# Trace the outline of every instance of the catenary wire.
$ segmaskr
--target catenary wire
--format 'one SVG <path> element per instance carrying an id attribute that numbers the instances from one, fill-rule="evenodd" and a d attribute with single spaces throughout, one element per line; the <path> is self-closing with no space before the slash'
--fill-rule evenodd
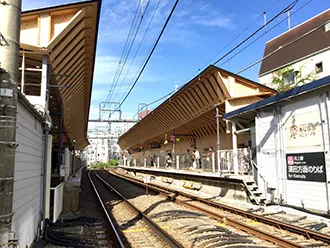
<path id="1" fill-rule="evenodd" d="M 171 17 L 179 1 L 180 0 L 176 0 L 174 5 L 171 10 L 167 19 L 160 33 L 147 58 L 138 75 L 134 82 L 125 96 L 123 100 L 122 100 L 117 108 L 118 110 L 126 100 L 132 91 L 139 79 L 143 72 L 151 57 L 159 41 L 162 36 Z"/>
<path id="2" fill-rule="evenodd" d="M 248 69 L 258 63 L 264 59 L 268 57 L 285 47 L 293 43 L 307 35 L 315 31 L 327 23 L 323 23 L 323 24 L 299 37 L 293 41 L 286 44 L 280 47 L 276 50 L 264 57 L 260 59 L 248 66 L 244 68 L 238 72 L 236 73 L 238 74 Z M 242 50 L 246 49 L 246 48 L 266 34 L 266 31 L 264 34 L 260 36 L 245 47 L 238 52 L 223 63 L 221 65 L 225 64 L 227 62 L 242 51 Z M 173 91 L 156 100 L 152 102 L 147 104 L 146 106 L 149 106 L 169 96 L 174 92 L 176 91 Z M 310 0 L 307 2 L 299 8 L 292 13 L 291 16 L 295 14 L 303 8 L 313 0 Z M 276 27 L 280 25 L 282 22 L 286 21 L 288 17 L 286 17 L 286 18 L 282 20 L 277 24 L 270 28 L 267 32 L 267 33 L 271 31 Z M 143 107 L 132 117 L 134 118 L 139 112 Z"/>
<path id="3" fill-rule="evenodd" d="M 285 13 L 285 11 L 289 11 L 287 10 L 291 8 L 299 1 L 297 0 L 296 0 L 293 2 L 285 8 L 278 14 L 265 24 L 261 27 L 260 26 L 259 30 L 263 29 L 266 25 L 270 23 L 277 18 L 280 14 Z M 254 35 L 252 34 L 247 38 L 237 46 L 233 49 L 232 50 L 230 53 L 239 47 L 242 44 L 247 41 L 247 39 L 251 38 Z M 262 13 L 257 19 L 248 26 L 245 30 L 247 29 L 257 21 L 262 15 Z M 273 7 L 278 1 L 271 6 L 267 9 L 267 11 Z M 232 40 L 225 48 L 231 44 L 234 40 Z M 125 101 L 127 97 L 125 95 L 125 97 L 123 101 Z M 120 104 L 118 108 L 119 108 L 122 104 Z M 241 35 L 240 33 L 237 37 Z M 226 53 L 228 54 L 224 56 L 227 56 L 229 53 Z M 218 53 L 219 54 L 221 51 Z M 235 37 L 234 39 L 236 39 Z M 219 59 L 218 61 L 220 61 Z M 134 86 L 134 83 L 133 84 Z"/>
<path id="4" fill-rule="evenodd" d="M 143 11 L 141 15 L 140 22 L 138 24 L 137 29 L 135 31 L 133 39 L 132 39 L 125 57 L 124 60 L 123 65 L 122 65 L 120 70 L 118 74 L 118 76 L 115 82 L 115 84 L 113 88 L 113 91 L 110 92 L 110 96 L 109 100 L 110 102 L 113 94 L 113 92 L 114 92 L 119 80 L 126 63 L 131 50 L 136 38 L 138 32 L 140 28 L 144 17 L 149 5 L 150 1 L 151 0 L 148 0 L 146 7 L 143 14 Z"/>
<path id="5" fill-rule="evenodd" d="M 228 62 L 243 51 L 247 48 L 253 44 L 265 35 L 267 33 L 264 33 L 258 37 L 247 45 L 240 50 L 225 61 L 221 64 L 220 63 L 220 67 Z M 272 27 L 266 32 L 268 32 L 272 30 L 288 19 L 288 17 L 285 18 Z M 304 7 L 312 1 L 313 0 L 310 0 L 307 2 L 298 9 L 295 12 L 291 13 L 291 17 L 293 15 Z"/>
<path id="6" fill-rule="evenodd" d="M 156 103 L 170 96 L 174 93 L 182 88 L 184 86 L 182 86 L 178 88 L 163 96 L 145 105 L 145 107 L 147 107 Z M 133 120 L 143 108 L 142 106 L 138 111 L 132 118 Z"/>
<path id="7" fill-rule="evenodd" d="M 266 13 L 276 5 L 280 0 L 278 0 L 272 4 L 268 9 L 261 14 L 253 21 L 247 26 L 239 33 L 228 43 L 218 52 L 211 58 L 200 67 L 201 68 L 202 68 L 207 65 L 222 52 L 229 46 L 239 37 L 254 24 Z"/>
<path id="8" fill-rule="evenodd" d="M 126 39 L 122 54 L 121 55 L 117 68 L 115 72 L 114 78 L 109 91 L 105 102 L 108 102 L 109 100 L 110 94 L 113 89 L 114 83 L 118 73 L 119 69 L 121 66 L 121 61 L 123 60 L 124 56 L 125 52 L 126 54 L 126 49 L 131 36 L 132 31 L 135 26 L 136 19 L 139 13 L 140 8 L 141 4 L 141 2 L 142 1 L 138 0 L 138 4 L 136 9 L 134 17 L 131 24 L 129 32 Z M 105 109 L 106 105 L 106 103 L 104 106 Z"/>
<path id="9" fill-rule="evenodd" d="M 199 69 L 186 79 L 185 81 L 188 81 L 196 75 L 196 72 L 200 72 L 200 70 L 216 57 L 219 54 L 240 36 L 250 27 L 258 20 L 259 20 L 263 13 L 266 13 L 276 5 L 279 1 L 277 1 L 272 5 L 265 11 L 261 14 L 250 24 L 245 28 L 243 32 L 241 32 L 237 35 L 236 35 L 234 39 L 232 40 L 223 48 L 215 55 L 205 63 L 201 66 L 200 65 Z"/>
<path id="10" fill-rule="evenodd" d="M 330 21 L 327 21 L 325 22 L 304 34 L 285 44 L 279 47 L 275 50 L 267 55 L 257 60 L 251 64 L 238 71 L 237 74 L 239 74 L 249 69 L 259 63 L 265 59 L 269 57 L 286 47 L 298 41 L 308 35 L 314 32 L 320 28 L 322 27 Z"/>
<path id="11" fill-rule="evenodd" d="M 137 49 L 126 73 L 117 90 L 117 94 L 119 93 L 125 80 L 126 79 L 129 72 L 132 66 L 139 51 L 147 34 L 149 30 L 156 13 L 159 7 L 161 0 L 159 0 L 153 12 L 153 14 L 144 33 L 144 34 Z"/>
<path id="12" fill-rule="evenodd" d="M 282 14 L 287 12 L 291 10 L 297 3 L 300 0 L 295 0 L 276 15 L 260 27 L 250 35 L 242 41 L 229 51 L 221 57 L 214 62 L 213 65 L 214 65 L 221 61 L 222 60 L 238 48 L 254 36 L 261 30 L 271 23 L 278 17 Z"/>

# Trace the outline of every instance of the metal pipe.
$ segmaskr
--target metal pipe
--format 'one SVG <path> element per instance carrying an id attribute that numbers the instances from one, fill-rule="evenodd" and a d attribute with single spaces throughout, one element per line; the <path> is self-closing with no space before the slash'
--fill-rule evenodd
<path id="1" fill-rule="evenodd" d="M 58 153 L 58 163 L 57 167 L 58 171 L 58 174 L 60 174 L 60 167 L 62 163 L 62 144 L 63 128 L 63 104 L 61 101 L 60 106 L 60 115 L 59 132 L 59 136 Z"/>
<path id="2" fill-rule="evenodd" d="M 0 176 L 0 186 L 1 190 L 0 199 L 0 244 L 4 247 L 8 247 L 9 230 L 10 232 L 13 213 L 13 194 L 15 163 L 16 135 L 17 113 L 17 87 L 19 75 L 18 67 L 19 63 L 19 53 L 20 45 L 19 40 L 21 20 L 21 10 L 22 0 L 12 0 L 8 1 L 0 1 L 0 11 L 1 15 L 0 28 L 1 33 L 0 50 L 0 152 L 0 171 L 2 172 Z"/>
<path id="3" fill-rule="evenodd" d="M 274 108 L 270 108 L 270 109 L 273 113 L 273 118 L 275 126 L 275 135 L 274 139 L 275 143 L 275 160 L 281 162 L 281 159 L 279 153 L 279 146 L 278 148 L 279 142 L 278 138 L 279 136 L 279 132 L 278 117 L 278 113 Z M 283 171 L 284 164 L 280 163 L 280 166 L 276 166 L 276 174 L 277 180 L 276 178 L 277 184 L 277 186 L 278 192 L 281 188 L 283 191 L 283 189 L 280 185 L 279 181 L 281 180 L 282 182 L 283 178 L 283 174 L 279 172 L 279 170 L 281 167 Z M 283 195 L 279 192 L 277 193 L 281 195 Z"/>
<path id="4" fill-rule="evenodd" d="M 21 82 L 21 91 L 24 95 L 25 78 L 25 50 L 23 49 L 22 63 L 22 67 Z"/>
<path id="5" fill-rule="evenodd" d="M 322 97 L 324 94 L 325 93 L 321 93 L 319 96 L 319 104 L 320 118 L 322 134 L 323 143 L 323 147 L 324 157 L 327 152 L 325 140 L 324 125 L 322 111 Z M 326 161 L 323 162 L 325 162 L 324 166 L 325 166 L 324 170 L 325 172 L 325 184 L 326 190 L 327 208 L 327 212 L 330 213 L 330 208 L 329 191 L 328 180 L 326 171 Z M 329 122 L 329 117 L 327 114 L 327 122 Z M 327 103 L 326 105 L 326 111 L 327 109 Z"/>
<path id="6" fill-rule="evenodd" d="M 44 152 L 43 157 L 44 155 L 43 168 L 43 174 L 42 172 L 43 177 L 43 181 L 42 200 L 42 206 L 41 210 L 42 214 L 42 222 L 45 223 L 46 215 L 45 211 L 46 207 L 46 191 L 47 175 L 47 171 L 48 153 L 48 139 L 50 128 L 49 124 L 45 123 L 44 126 L 44 133 L 45 137 L 44 142 Z M 44 230 L 44 228 L 42 225 L 42 230 Z"/>
<path id="7" fill-rule="evenodd" d="M 216 142 L 217 150 L 217 165 L 219 173 L 221 174 L 220 163 L 220 137 L 219 122 L 219 118 L 223 116 L 221 115 L 219 115 L 219 107 L 217 104 L 216 109 L 216 117 L 217 133 L 217 144 Z"/>

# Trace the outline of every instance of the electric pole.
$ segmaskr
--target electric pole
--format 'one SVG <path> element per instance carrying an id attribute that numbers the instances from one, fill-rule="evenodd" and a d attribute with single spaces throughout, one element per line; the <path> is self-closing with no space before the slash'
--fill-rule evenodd
<path id="1" fill-rule="evenodd" d="M 19 62 L 19 52 L 20 46 L 19 41 L 21 17 L 21 4 L 22 0 L 0 0 L 0 11 L 1 15 L 0 20 L 0 247 L 8 247 L 8 237 L 11 226 L 13 211 L 12 207 L 15 160 L 16 138 L 17 95 L 18 70 Z"/>

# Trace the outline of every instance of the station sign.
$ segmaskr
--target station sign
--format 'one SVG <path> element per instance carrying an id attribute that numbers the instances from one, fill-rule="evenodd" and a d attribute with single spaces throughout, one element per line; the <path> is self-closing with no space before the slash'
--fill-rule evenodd
<path id="1" fill-rule="evenodd" d="M 321 127 L 320 114 L 316 111 L 314 112 L 296 114 L 290 117 L 287 121 L 285 126 L 286 130 L 286 148 L 292 150 L 297 150 L 305 148 L 310 147 L 310 148 L 321 147 L 322 143 L 322 134 Z"/>
<path id="2" fill-rule="evenodd" d="M 308 181 L 319 182 L 326 182 L 326 169 L 324 152 L 314 152 L 312 153 L 302 153 L 286 154 L 287 172 L 287 179 L 290 180 Z"/>

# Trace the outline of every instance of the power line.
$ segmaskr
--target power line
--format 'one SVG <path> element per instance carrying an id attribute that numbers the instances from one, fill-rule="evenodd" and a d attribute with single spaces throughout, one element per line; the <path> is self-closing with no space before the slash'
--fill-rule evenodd
<path id="1" fill-rule="evenodd" d="M 260 59 L 247 67 L 246 67 L 238 72 L 236 73 L 238 74 L 248 69 L 261 61 L 266 58 L 270 56 L 279 50 L 291 44 L 309 34 L 315 31 L 324 25 L 326 23 L 323 23 L 323 24 L 299 37 L 293 41 L 286 44 L 282 46 L 270 54 Z M 226 63 L 241 52 L 259 39 L 267 33 L 271 31 L 276 27 L 280 25 L 282 22 L 286 21 L 288 17 L 286 17 L 286 18 L 280 21 L 279 23 L 275 25 L 270 29 L 262 35 L 260 36 L 245 47 L 231 57 L 223 63 L 221 65 L 225 64 Z M 175 92 L 175 90 L 171 92 L 152 102 L 147 104 L 146 106 L 149 106 L 169 96 Z M 308 2 L 301 6 L 301 7 L 291 14 L 292 15 L 293 15 L 298 12 L 313 0 L 309 0 Z M 134 118 L 139 112 L 143 107 L 132 117 Z M 259 16 L 257 19 L 260 18 Z M 274 3 L 273 7 L 275 5 Z M 248 25 L 251 26 L 251 25 L 252 24 Z M 181 88 L 184 86 L 180 87 Z"/>
<path id="2" fill-rule="evenodd" d="M 246 26 L 244 30 L 239 33 L 228 43 L 218 52 L 211 58 L 205 63 L 201 66 L 201 68 L 207 65 L 216 57 L 230 45 L 240 36 L 254 24 L 267 12 L 275 6 L 280 0 L 278 0 L 265 11 L 261 14 L 252 22 L 247 26 Z"/>
<path id="3" fill-rule="evenodd" d="M 118 74 L 118 75 L 117 79 L 113 88 L 113 91 L 111 91 L 109 101 L 111 101 L 112 96 L 118 83 L 120 77 L 124 68 L 129 55 L 136 38 L 138 32 L 140 28 L 144 17 L 149 5 L 150 1 L 151 0 L 148 0 L 146 7 L 143 14 L 143 12 L 141 12 L 141 17 L 136 30 L 129 46 L 128 50 L 124 59 L 124 61 Z"/>
<path id="4" fill-rule="evenodd" d="M 137 49 L 132 60 L 128 69 L 126 72 L 126 73 L 117 90 L 118 94 L 119 93 L 125 80 L 126 79 L 129 72 L 132 66 L 139 51 L 148 32 L 150 28 L 151 24 L 158 9 L 160 4 L 161 0 L 159 0 L 158 3 L 155 8 L 153 12 L 153 14 L 144 33 L 144 34 Z"/>
<path id="5" fill-rule="evenodd" d="M 163 96 L 145 105 L 147 107 L 156 103 L 170 96 L 174 93 L 182 88 L 184 86 L 182 86 L 178 88 Z M 142 111 L 143 107 L 141 107 L 138 111 L 132 118 L 133 119 L 137 116 L 141 109 Z"/>
<path id="6" fill-rule="evenodd" d="M 220 65 L 220 67 L 228 62 L 233 58 L 235 57 L 247 48 L 253 44 L 265 35 L 267 33 L 264 33 L 258 37 L 247 45 L 240 50 L 225 61 Z M 287 20 L 290 17 L 286 17 L 286 18 L 282 20 L 267 31 L 268 32 L 272 30 L 278 26 L 283 22 Z M 294 12 L 290 15 L 292 16 L 293 15 L 303 8 L 313 0 L 310 0 L 307 2 Z"/>
<path id="7" fill-rule="evenodd" d="M 200 71 L 204 66 L 208 65 L 210 61 L 211 61 L 218 55 L 223 51 L 231 44 L 240 36 L 248 29 L 258 20 L 259 20 L 261 16 L 263 16 L 264 13 L 266 13 L 276 5 L 279 1 L 280 0 L 278 0 L 265 11 L 261 14 L 251 23 L 241 32 L 237 35 L 226 45 L 217 53 L 214 56 L 201 66 L 200 67 L 197 71 L 197 72 L 201 72 Z M 186 79 L 185 81 L 188 81 L 195 76 L 196 72 L 194 72 L 191 76 Z"/>
<path id="8" fill-rule="evenodd" d="M 271 56 L 284 48 L 298 41 L 308 35 L 314 32 L 320 28 L 322 27 L 330 21 L 327 21 L 325 22 L 313 29 L 291 41 L 279 47 L 275 50 L 267 55 L 261 58 L 249 65 L 238 71 L 237 74 L 239 74 L 250 68 L 259 63 L 265 59 Z"/>
<path id="9" fill-rule="evenodd" d="M 141 2 L 142 1 L 138 0 L 138 4 L 136 9 L 134 17 L 131 24 L 129 32 L 126 39 L 122 54 L 121 55 L 116 71 L 114 76 L 112 84 L 109 91 L 108 95 L 106 99 L 106 102 L 108 102 L 110 95 L 111 91 L 112 92 L 115 80 L 117 76 L 119 69 L 121 66 L 121 62 L 123 59 L 126 52 L 127 46 L 130 39 L 133 28 L 133 27 L 137 26 L 135 25 L 136 19 L 137 18 L 140 8 Z M 104 107 L 106 107 L 105 105 Z"/>
<path id="10" fill-rule="evenodd" d="M 269 24 L 273 22 L 276 18 L 282 14 L 287 12 L 288 11 L 289 11 L 296 5 L 299 0 L 296 0 L 294 1 L 281 11 L 270 20 L 266 23 L 260 27 L 250 35 L 238 44 L 228 52 L 213 63 L 213 66 L 222 60 L 234 51 L 239 47 L 242 45 L 255 35 L 261 30 Z"/>
<path id="11" fill-rule="evenodd" d="M 144 64 L 132 86 L 130 88 L 128 92 L 117 108 L 118 110 L 126 100 L 135 86 L 143 72 L 151 57 L 160 39 L 161 38 L 170 19 L 179 1 L 180 0 L 176 0 L 176 1 L 161 31 L 156 41 Z"/>

